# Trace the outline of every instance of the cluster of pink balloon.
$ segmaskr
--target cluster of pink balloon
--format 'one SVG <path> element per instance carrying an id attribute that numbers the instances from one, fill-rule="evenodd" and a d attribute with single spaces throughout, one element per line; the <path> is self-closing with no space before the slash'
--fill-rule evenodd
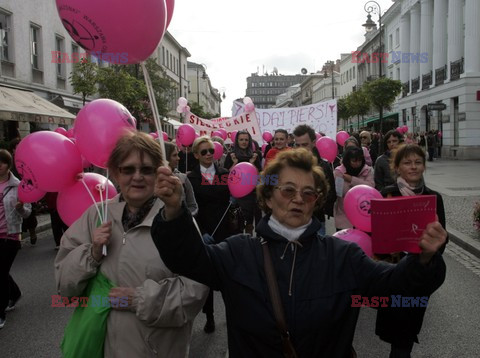
<path id="1" fill-rule="evenodd" d="M 93 204 L 91 194 L 97 203 L 101 198 L 107 199 L 107 178 L 97 174 L 89 173 L 82 175 L 83 167 L 87 162 L 102 168 L 106 168 L 107 161 L 119 137 L 128 130 L 135 130 L 135 121 L 127 109 L 118 102 L 107 99 L 99 99 L 86 104 L 77 115 L 73 132 L 58 128 L 56 132 L 42 131 L 33 133 L 24 138 L 18 145 L 15 155 L 15 165 L 22 179 L 19 188 L 19 199 L 25 202 L 34 202 L 42 198 L 46 192 L 59 192 L 57 201 L 58 211 L 62 219 L 67 225 L 71 225 L 87 208 Z M 108 181 L 108 198 L 112 198 L 116 193 L 114 186 Z M 91 193 L 86 190 L 85 186 L 92 188 Z"/>
<path id="2" fill-rule="evenodd" d="M 157 132 L 152 132 L 148 134 L 154 139 L 158 139 L 159 137 Z M 162 131 L 162 136 L 164 141 L 168 141 L 169 137 L 168 139 L 168 134 L 166 132 Z"/>
<path id="3" fill-rule="evenodd" d="M 403 125 L 405 126 L 400 126 L 396 128 L 396 131 L 402 134 L 403 134 L 407 133 L 409 128 L 408 127 L 407 125 Z"/>
<path id="4" fill-rule="evenodd" d="M 95 56 L 109 62 L 128 64 L 135 64 L 146 60 L 154 51 L 163 37 L 172 18 L 174 9 L 174 0 L 147 0 L 125 1 L 120 4 L 115 0 L 56 0 L 57 11 L 64 26 L 74 40 L 83 48 Z M 129 24 L 127 32 L 122 24 Z"/>
<path id="5" fill-rule="evenodd" d="M 373 256 L 372 249 L 371 238 L 367 233 L 372 232 L 371 223 L 371 199 L 381 199 L 382 197 L 379 191 L 367 185 L 357 185 L 347 192 L 344 199 L 344 208 L 346 216 L 355 228 L 356 229 L 351 229 L 341 230 L 333 235 L 344 240 L 357 243 L 369 257 Z"/>
<path id="6" fill-rule="evenodd" d="M 244 97 L 243 102 L 245 106 L 244 108 L 245 112 L 251 112 L 255 110 L 254 104 L 251 98 L 249 97 Z"/>

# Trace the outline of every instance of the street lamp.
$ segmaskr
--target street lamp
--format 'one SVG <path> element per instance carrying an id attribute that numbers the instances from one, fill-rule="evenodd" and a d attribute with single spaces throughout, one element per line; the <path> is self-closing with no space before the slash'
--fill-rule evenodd
<path id="1" fill-rule="evenodd" d="M 334 61 L 327 61 L 327 65 L 330 67 L 331 71 L 331 83 L 332 99 L 336 98 L 335 97 L 334 88 L 334 68 L 335 64 Z"/>
<path id="2" fill-rule="evenodd" d="M 201 78 L 205 81 L 208 77 L 206 73 L 207 66 L 206 65 L 202 63 L 203 64 L 197 64 L 196 70 L 197 74 L 197 102 L 200 107 L 200 97 L 199 76 L 199 69 L 201 66 L 201 68 L 203 72 Z"/>
<path id="3" fill-rule="evenodd" d="M 379 24 L 379 48 L 380 56 L 379 64 L 379 78 L 383 77 L 382 76 L 382 59 L 384 58 L 382 52 L 382 30 L 383 32 L 382 25 L 382 14 L 380 5 L 375 1 L 371 0 L 366 2 L 363 9 L 367 12 L 367 19 L 366 23 L 361 26 L 364 26 L 366 31 L 369 32 L 377 28 L 375 22 L 371 20 L 371 14 L 378 14 L 379 18 L 378 22 Z M 383 108 L 379 109 L 380 134 L 380 138 L 382 138 L 383 126 Z M 382 140 L 380 140 L 380 145 L 382 145 Z M 383 148 L 379 148 L 381 152 Z"/>

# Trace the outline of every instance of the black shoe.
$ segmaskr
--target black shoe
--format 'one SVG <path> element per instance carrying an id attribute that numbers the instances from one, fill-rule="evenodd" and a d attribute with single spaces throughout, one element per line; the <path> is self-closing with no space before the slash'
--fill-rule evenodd
<path id="1" fill-rule="evenodd" d="M 13 300 L 9 300 L 8 305 L 5 310 L 5 312 L 7 312 L 11 311 L 15 309 L 16 305 L 22 296 L 21 294 L 17 299 Z"/>
<path id="2" fill-rule="evenodd" d="M 204 327 L 204 332 L 207 333 L 213 333 L 215 330 L 215 322 L 213 318 L 209 319 L 207 319 L 207 321 Z"/>
<path id="3" fill-rule="evenodd" d="M 37 237 L 35 236 L 31 236 L 30 238 L 30 242 L 33 247 L 35 245 L 37 241 Z"/>

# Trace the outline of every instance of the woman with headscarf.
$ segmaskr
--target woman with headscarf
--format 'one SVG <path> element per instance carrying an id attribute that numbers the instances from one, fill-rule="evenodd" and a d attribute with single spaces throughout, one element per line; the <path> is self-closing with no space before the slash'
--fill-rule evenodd
<path id="1" fill-rule="evenodd" d="M 335 177 L 343 179 L 343 188 L 342 197 L 338 197 L 335 203 L 334 212 L 335 224 L 337 231 L 348 228 L 352 228 L 353 226 L 346 216 L 343 204 L 344 198 L 347 192 L 356 185 L 366 185 L 374 187 L 373 172 L 371 167 L 366 164 L 362 149 L 358 147 L 348 147 L 345 151 L 342 160 L 342 165 L 335 168 L 334 173 Z M 339 179 L 336 180 L 337 183 Z"/>
<path id="2" fill-rule="evenodd" d="M 226 157 L 224 165 L 225 169 L 231 170 L 235 165 L 241 162 L 248 162 L 254 165 L 260 173 L 261 169 L 261 152 L 254 150 L 252 138 L 249 132 L 242 130 L 237 133 L 233 149 Z M 251 192 L 251 193 L 241 198 L 236 199 L 241 209 L 244 220 L 246 225 L 245 228 L 246 233 L 252 234 L 254 226 L 253 223 L 255 217 L 255 223 L 259 222 L 261 218 L 261 212 L 258 208 L 255 192 Z M 257 180 L 256 178 L 252 178 L 252 180 Z"/>

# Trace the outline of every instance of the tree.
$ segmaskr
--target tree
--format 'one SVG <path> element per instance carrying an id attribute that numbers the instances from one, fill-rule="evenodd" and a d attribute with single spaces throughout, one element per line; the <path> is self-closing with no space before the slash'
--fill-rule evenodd
<path id="1" fill-rule="evenodd" d="M 82 61 L 74 64 L 73 69 L 71 73 L 69 78 L 71 82 L 72 86 L 74 90 L 74 94 L 82 94 L 83 105 L 85 105 L 86 97 L 94 95 L 97 91 L 96 85 L 97 81 L 97 74 L 98 66 L 94 63 L 91 62 L 86 59 L 82 59 Z"/>
<path id="2" fill-rule="evenodd" d="M 394 102 L 396 98 L 400 93 L 402 88 L 401 82 L 397 80 L 393 80 L 387 77 L 384 77 L 368 82 L 364 85 L 365 91 L 370 101 L 374 107 L 378 110 L 380 118 L 380 132 L 382 133 L 383 125 L 382 121 L 383 117 L 383 110 L 385 109 L 389 110 Z"/>
<path id="3" fill-rule="evenodd" d="M 109 98 L 117 101 L 123 104 L 139 122 L 148 122 L 153 130 L 153 115 L 151 109 L 148 93 L 144 77 L 139 65 L 112 65 L 112 66 L 100 68 L 98 72 L 99 93 L 102 98 Z M 170 109 L 169 104 L 173 102 L 175 93 L 175 88 L 171 82 L 166 76 L 161 66 L 156 63 L 154 59 L 148 59 L 146 63 L 146 67 L 152 83 L 158 111 L 161 116 L 166 116 Z"/>
<path id="4" fill-rule="evenodd" d="M 337 100 L 337 121 L 341 120 L 339 119 L 347 120 L 351 117 L 347 104 L 347 100 L 346 98 L 342 98 Z"/>
<path id="5" fill-rule="evenodd" d="M 368 113 L 371 107 L 371 102 L 364 89 L 360 87 L 360 89 L 356 91 L 349 94 L 346 100 L 346 102 L 349 114 L 352 116 L 357 115 L 357 122 L 358 130 L 360 130 L 360 115 L 362 117 Z"/>

